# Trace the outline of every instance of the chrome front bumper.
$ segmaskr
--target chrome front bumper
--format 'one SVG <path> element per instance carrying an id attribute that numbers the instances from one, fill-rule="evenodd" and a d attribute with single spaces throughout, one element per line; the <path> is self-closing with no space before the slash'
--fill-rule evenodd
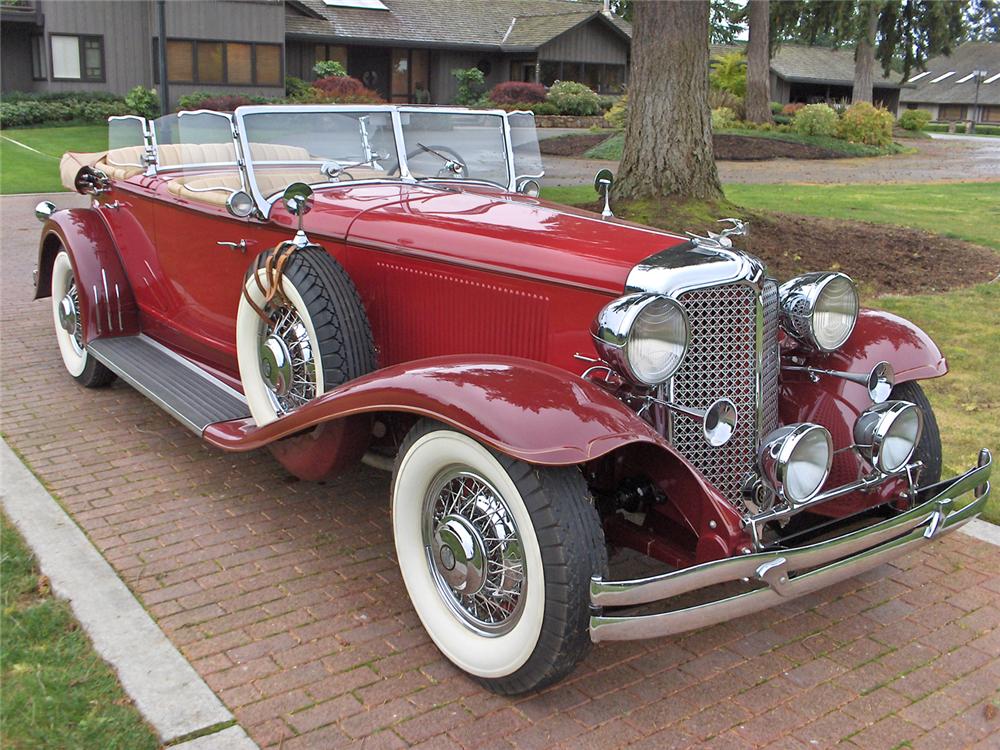
<path id="1" fill-rule="evenodd" d="M 942 485 L 933 497 L 895 517 L 833 539 L 802 547 L 759 553 L 715 561 L 648 578 L 626 581 L 605 581 L 596 576 L 591 583 L 591 602 L 594 607 L 628 607 L 658 602 L 714 585 L 740 581 L 756 581 L 767 585 L 753 590 L 702 604 L 649 615 L 593 615 L 589 623 L 592 641 L 623 640 L 658 637 L 707 626 L 753 613 L 852 577 L 917 548 L 957 528 L 981 512 L 990 495 L 991 453 L 985 449 L 980 452 L 978 466 Z M 954 510 L 954 499 L 971 491 L 976 498 L 962 509 Z"/>

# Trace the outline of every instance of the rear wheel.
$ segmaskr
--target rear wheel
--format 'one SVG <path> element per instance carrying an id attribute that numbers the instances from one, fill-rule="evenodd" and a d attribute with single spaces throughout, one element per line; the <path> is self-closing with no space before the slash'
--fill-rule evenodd
<path id="1" fill-rule="evenodd" d="M 582 475 L 573 467 L 538 467 L 492 452 L 468 436 L 430 421 L 421 421 L 409 432 L 395 465 L 392 495 L 392 514 L 395 545 L 404 582 L 415 609 L 430 637 L 449 660 L 493 691 L 507 695 L 536 690 L 567 675 L 589 650 L 589 583 L 592 576 L 606 573 L 607 559 L 602 530 Z"/>
<path id="2" fill-rule="evenodd" d="M 69 255 L 65 250 L 61 250 L 55 258 L 51 275 L 51 295 L 55 333 L 63 363 L 70 375 L 83 386 L 93 388 L 106 386 L 115 379 L 115 374 L 91 355 L 84 345 L 82 321 L 80 312 L 79 293 Z"/>

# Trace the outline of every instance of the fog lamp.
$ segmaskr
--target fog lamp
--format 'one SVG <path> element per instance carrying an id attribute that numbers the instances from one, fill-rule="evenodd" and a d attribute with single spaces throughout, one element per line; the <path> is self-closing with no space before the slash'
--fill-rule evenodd
<path id="1" fill-rule="evenodd" d="M 923 418 L 921 410 L 913 404 L 905 401 L 887 401 L 870 407 L 858 417 L 854 427 L 854 439 L 857 450 L 873 467 L 884 473 L 893 473 L 905 467 L 912 457 L 921 435 Z"/>
<path id="2" fill-rule="evenodd" d="M 832 441 L 829 431 L 821 426 L 809 423 L 800 423 L 779 428 L 765 437 L 759 453 L 759 463 L 763 479 L 778 496 L 794 505 L 807 502 L 819 492 L 828 476 L 832 461 Z"/>

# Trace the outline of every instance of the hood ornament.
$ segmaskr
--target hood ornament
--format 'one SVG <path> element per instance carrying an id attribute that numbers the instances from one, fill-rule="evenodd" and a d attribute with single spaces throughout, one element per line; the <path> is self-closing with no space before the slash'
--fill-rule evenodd
<path id="1" fill-rule="evenodd" d="M 729 249 L 733 247 L 732 236 L 749 236 L 749 224 L 737 218 L 725 218 L 718 220 L 718 223 L 728 223 L 732 225 L 725 228 L 719 233 L 708 232 L 706 237 L 689 232 L 684 232 L 694 244 L 701 247 L 707 247 Z"/>

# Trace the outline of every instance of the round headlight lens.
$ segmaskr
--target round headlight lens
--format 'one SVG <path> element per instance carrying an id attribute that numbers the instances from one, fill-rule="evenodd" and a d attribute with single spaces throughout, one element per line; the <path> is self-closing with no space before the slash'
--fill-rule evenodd
<path id="1" fill-rule="evenodd" d="M 905 467 L 912 457 L 922 432 L 922 413 L 918 407 L 911 403 L 902 401 L 890 401 L 871 407 L 860 415 L 855 425 L 854 432 L 855 444 L 863 457 L 877 469 L 884 473 L 893 473 Z"/>
<path id="2" fill-rule="evenodd" d="M 688 326 L 685 314 L 677 303 L 666 297 L 656 297 L 649 301 L 637 315 L 628 334 L 625 348 L 629 367 L 636 379 L 647 384 L 658 384 L 670 378 L 681 364 L 687 347 L 688 337 Z"/>
<path id="3" fill-rule="evenodd" d="M 779 428 L 768 435 L 761 444 L 759 462 L 763 478 L 770 487 L 793 505 L 803 503 L 811 499 L 820 491 L 829 473 L 833 454 L 830 432 L 817 424 L 801 423 Z"/>
<path id="4" fill-rule="evenodd" d="M 815 303 L 812 324 L 812 334 L 818 346 L 822 349 L 829 351 L 835 350 L 844 344 L 855 326 L 858 315 L 859 303 L 857 291 L 852 281 L 846 276 L 838 274 L 832 277 L 820 290 Z"/>

